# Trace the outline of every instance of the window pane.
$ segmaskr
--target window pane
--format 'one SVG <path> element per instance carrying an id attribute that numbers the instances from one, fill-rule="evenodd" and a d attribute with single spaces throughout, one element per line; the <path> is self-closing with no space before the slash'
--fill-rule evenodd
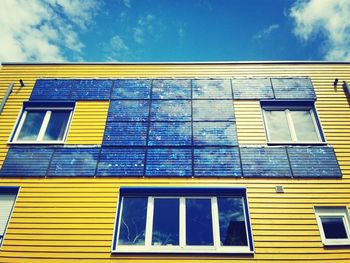
<path id="1" fill-rule="evenodd" d="M 211 199 L 186 199 L 186 245 L 213 245 L 212 217 L 211 208 Z"/>
<path id="2" fill-rule="evenodd" d="M 53 111 L 52 110 L 50 119 L 44 136 L 44 140 L 55 141 L 59 141 L 63 140 L 64 135 L 71 111 Z"/>
<path id="3" fill-rule="evenodd" d="M 333 239 L 339 239 L 348 238 L 342 217 L 321 217 L 321 220 L 324 232 L 326 238 Z"/>
<path id="4" fill-rule="evenodd" d="M 118 244 L 121 245 L 144 245 L 145 243 L 146 214 L 147 214 L 147 197 L 123 197 L 123 207 L 120 225 L 120 230 Z"/>
<path id="5" fill-rule="evenodd" d="M 17 140 L 22 141 L 35 141 L 37 138 L 44 118 L 46 113 L 46 111 L 27 111 L 27 114 L 24 122 L 20 132 L 17 138 Z"/>
<path id="6" fill-rule="evenodd" d="M 179 245 L 179 199 L 159 198 L 155 198 L 154 201 L 153 231 L 152 238 L 152 245 Z"/>
<path id="7" fill-rule="evenodd" d="M 220 242 L 222 246 L 244 246 L 248 245 L 246 227 L 244 215 L 243 205 L 243 201 L 241 197 L 217 197 L 219 215 L 220 237 Z"/>
<path id="8" fill-rule="evenodd" d="M 319 141 L 319 140 L 316 129 L 311 116 L 310 111 L 290 111 L 298 141 Z"/>
<path id="9" fill-rule="evenodd" d="M 265 115 L 267 123 L 268 128 L 269 140 L 273 142 L 274 141 L 292 141 L 291 137 L 285 111 L 271 111 L 265 110 Z"/>

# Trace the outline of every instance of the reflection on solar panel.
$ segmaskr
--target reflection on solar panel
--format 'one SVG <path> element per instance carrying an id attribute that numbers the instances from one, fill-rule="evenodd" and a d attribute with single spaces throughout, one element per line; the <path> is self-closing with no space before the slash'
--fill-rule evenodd
<path id="1" fill-rule="evenodd" d="M 192 130 L 190 122 L 153 122 L 150 124 L 149 139 L 148 145 L 151 146 L 162 145 L 166 146 L 177 145 L 181 146 L 182 145 L 187 145 L 192 146 Z"/>
<path id="2" fill-rule="evenodd" d="M 108 114 L 107 121 L 146 121 L 148 120 L 149 110 L 149 101 L 147 100 L 111 100 Z"/>
<path id="3" fill-rule="evenodd" d="M 209 145 L 216 146 L 214 145 L 233 146 L 238 145 L 236 133 L 236 127 L 234 122 L 193 122 L 194 145 L 204 145 L 211 146 Z"/>
<path id="4" fill-rule="evenodd" d="M 193 99 L 232 99 L 231 81 L 229 80 L 225 80 L 211 79 L 209 80 L 193 80 Z"/>
<path id="5" fill-rule="evenodd" d="M 118 146 L 146 146 L 147 130 L 148 122 L 107 122 L 106 125 L 104 137 L 103 141 L 103 145 Z"/>
<path id="6" fill-rule="evenodd" d="M 193 120 L 196 121 L 233 121 L 234 119 L 234 114 L 233 101 L 231 100 L 193 100 Z"/>
<path id="7" fill-rule="evenodd" d="M 152 99 L 191 99 L 191 80 L 155 80 L 153 81 L 152 90 Z"/>
<path id="8" fill-rule="evenodd" d="M 153 102 L 152 100 L 151 111 L 151 121 L 191 121 L 191 101 L 189 100 L 154 100 Z"/>
<path id="9" fill-rule="evenodd" d="M 151 84 L 152 80 L 115 80 L 114 85 L 112 92 L 111 99 L 149 99 L 150 97 Z"/>

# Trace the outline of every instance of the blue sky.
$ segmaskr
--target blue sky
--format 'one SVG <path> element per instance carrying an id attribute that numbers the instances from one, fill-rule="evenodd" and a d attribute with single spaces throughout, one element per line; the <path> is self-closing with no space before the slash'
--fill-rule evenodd
<path id="1" fill-rule="evenodd" d="M 0 61 L 5 62 L 14 61 L 61 62 L 59 61 L 142 62 L 185 61 L 241 61 L 264 60 L 327 60 L 350 61 L 350 0 L 344 0 L 133 0 L 30 0 L 2 0 L 0 12 Z"/>

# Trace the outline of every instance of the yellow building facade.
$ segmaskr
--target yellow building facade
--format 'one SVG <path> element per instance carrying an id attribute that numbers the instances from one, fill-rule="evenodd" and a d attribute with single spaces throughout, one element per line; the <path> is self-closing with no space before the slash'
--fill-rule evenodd
<path id="1" fill-rule="evenodd" d="M 21 176 L 8 174 L 0 177 L 0 187 L 20 187 L 0 249 L 0 262 L 58 262 L 62 261 L 101 262 L 179 262 L 296 262 L 350 262 L 350 244 L 330 245 L 325 244 L 317 217 L 317 209 L 326 208 L 347 210 L 350 205 L 350 98 L 342 86 L 350 79 L 350 63 L 257 62 L 233 63 L 199 63 L 93 64 L 38 64 L 4 63 L 0 69 L 0 97 L 4 98 L 9 86 L 13 83 L 13 89 L 7 100 L 3 100 L 4 107 L 0 115 L 0 164 L 5 169 L 9 149 L 18 147 L 12 140 L 25 102 L 29 101 L 37 79 L 100 79 L 104 80 L 113 79 L 227 79 L 231 81 L 245 79 L 276 79 L 305 78 L 310 79 L 317 98 L 314 105 L 321 135 L 320 144 L 333 148 L 342 176 L 293 176 L 289 177 L 269 176 L 193 176 L 100 176 Z M 112 252 L 119 193 L 120 187 L 195 187 L 220 189 L 228 187 L 245 189 L 249 212 L 253 253 L 191 253 L 187 251 L 183 253 L 124 253 Z M 76 101 L 63 147 L 86 147 L 99 148 L 103 142 L 111 100 L 97 100 L 92 99 Z M 263 112 L 264 99 L 240 99 L 235 97 L 231 100 L 235 113 L 235 123 L 238 146 L 248 150 L 251 146 L 272 147 L 282 145 L 269 142 L 267 137 L 266 118 Z M 347 232 L 348 217 L 344 217 L 344 224 Z M 290 145 L 281 144 L 289 150 Z M 335 78 L 339 82 L 334 86 Z M 296 142 L 295 147 L 301 146 Z"/>

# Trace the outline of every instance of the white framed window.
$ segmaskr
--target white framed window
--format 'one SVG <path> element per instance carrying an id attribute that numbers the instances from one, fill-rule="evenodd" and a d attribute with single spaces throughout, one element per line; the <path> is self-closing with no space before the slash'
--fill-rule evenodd
<path id="1" fill-rule="evenodd" d="M 327 246 L 338 245 L 350 245 L 350 231 L 349 214 L 347 208 L 342 206 L 338 207 L 316 207 L 314 208 L 319 229 L 321 237 L 323 244 Z"/>
<path id="2" fill-rule="evenodd" d="M 254 253 L 248 207 L 245 189 L 221 188 L 206 189 L 202 188 L 121 188 L 112 251 L 118 253 L 131 253 L 136 252 L 149 253 Z"/>
<path id="3" fill-rule="evenodd" d="M 55 143 L 64 143 L 68 131 L 74 108 L 74 103 L 44 103 L 41 106 L 39 102 L 32 103 L 27 102 L 20 116 L 10 141 L 12 143 L 26 143 L 24 144 L 33 143 L 38 144 L 42 143 L 46 144 Z"/>
<path id="4" fill-rule="evenodd" d="M 14 206 L 16 201 L 17 196 L 19 189 L 19 187 L 11 187 L 7 186 L 9 187 L 0 187 L 0 246 L 1 248 L 4 239 L 7 228 L 12 212 Z"/>
<path id="5" fill-rule="evenodd" d="M 314 107 L 310 103 L 306 103 L 307 105 L 303 106 L 302 103 L 292 104 L 285 106 L 280 102 L 275 107 L 271 101 L 267 106 L 262 103 L 263 116 L 268 143 L 273 144 L 321 144 L 325 142 L 317 116 Z"/>

